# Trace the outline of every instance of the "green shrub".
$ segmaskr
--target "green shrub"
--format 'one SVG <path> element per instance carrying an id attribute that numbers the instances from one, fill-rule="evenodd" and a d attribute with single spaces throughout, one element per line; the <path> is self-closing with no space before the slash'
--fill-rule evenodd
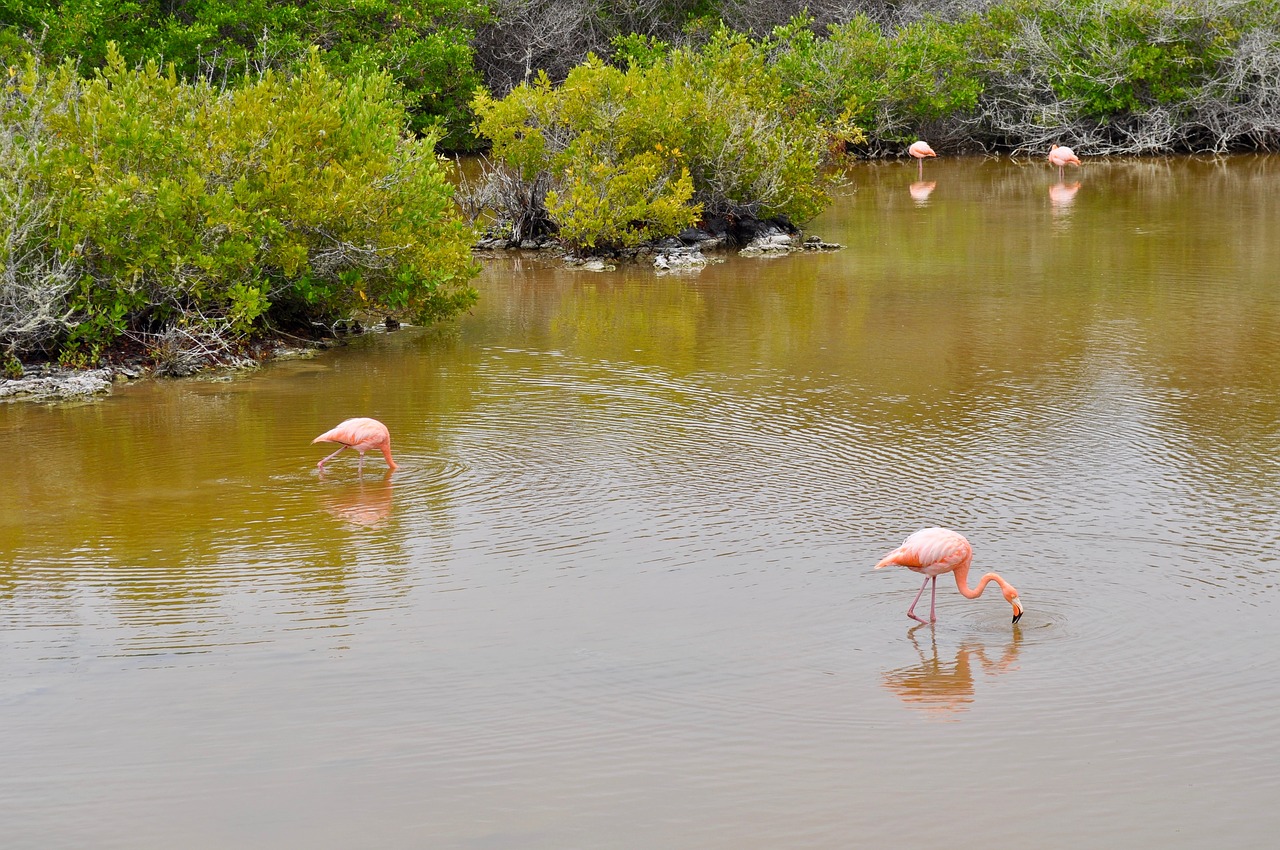
<path id="1" fill-rule="evenodd" d="M 189 328 L 206 340 L 243 337 L 260 331 L 269 317 L 281 322 L 331 318 L 361 310 L 402 312 L 424 320 L 448 315 L 474 302 L 468 232 L 454 212 L 451 189 L 428 140 L 404 138 L 405 116 L 386 75 L 355 76 L 345 82 L 332 77 L 315 55 L 296 76 L 271 73 L 224 90 L 207 82 L 187 83 L 153 63 L 133 70 L 109 47 L 105 67 L 90 80 L 81 80 L 70 64 L 48 73 L 33 64 L 17 83 L 48 103 L 70 103 L 45 115 L 48 142 L 40 157 L 38 188 L 53 204 L 47 252 L 75 260 L 74 288 L 66 295 L 66 331 L 58 343 L 68 358 L 90 359 L 124 335 L 153 340 L 172 328 Z"/>
<path id="2" fill-rule="evenodd" d="M 785 110 L 786 92 L 763 52 L 742 36 L 723 31 L 702 50 L 652 51 L 623 70 L 591 57 L 557 87 L 545 76 L 499 100 L 481 92 L 473 102 L 479 134 L 491 141 L 495 158 L 530 184 L 544 178 L 550 185 L 545 204 L 563 240 L 572 247 L 606 250 L 676 233 L 705 216 L 785 216 L 799 222 L 813 217 L 826 202 L 819 170 L 824 136 L 810 112 Z"/>
<path id="3" fill-rule="evenodd" d="M 306 62 L 310 46 L 320 46 L 324 63 L 341 75 L 387 72 L 401 88 L 414 131 L 425 132 L 436 125 L 443 126 L 442 145 L 462 149 L 474 143 L 468 133 L 467 102 L 480 82 L 472 44 L 475 27 L 488 17 L 484 3 L 476 0 L 188 0 L 179 4 L 155 0 L 0 0 L 0 61 L 15 50 L 18 35 L 35 38 L 43 55 L 56 62 L 72 58 L 85 75 L 106 63 L 111 43 L 132 67 L 150 59 L 174 65 L 180 78 L 191 79 L 206 73 L 240 75 L 250 69 L 292 70 Z"/>
<path id="4" fill-rule="evenodd" d="M 1053 89 L 1062 100 L 1078 103 L 1081 116 L 1101 119 L 1137 112 L 1152 106 L 1180 105 L 1190 101 L 1215 64 L 1225 57 L 1234 29 L 1226 18 L 1214 16 L 1211 10 L 1172 0 L 1156 3 L 1134 0 L 1118 0 L 1104 7 L 1076 0 L 1039 11 L 1040 29 L 1059 57 L 1059 63 L 1048 69 Z"/>

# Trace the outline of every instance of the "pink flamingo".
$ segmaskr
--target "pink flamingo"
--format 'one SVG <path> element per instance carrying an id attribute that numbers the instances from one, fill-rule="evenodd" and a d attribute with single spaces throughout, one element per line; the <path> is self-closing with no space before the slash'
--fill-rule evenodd
<path id="1" fill-rule="evenodd" d="M 1069 164 L 1078 167 L 1082 164 L 1071 148 L 1054 144 L 1048 156 L 1048 158 L 1051 164 L 1057 166 L 1059 170 L 1060 182 L 1064 176 L 1064 166 Z"/>
<path id="2" fill-rule="evenodd" d="M 878 569 L 887 566 L 903 566 L 926 577 L 916 597 L 907 611 L 907 616 L 922 623 L 936 623 L 936 577 L 947 572 L 953 572 L 959 592 L 967 598 L 974 599 L 980 596 L 989 582 L 994 581 L 1001 587 L 1004 598 L 1013 608 L 1013 623 L 1017 623 L 1024 612 L 1015 588 L 994 572 L 983 575 L 976 589 L 970 589 L 967 584 L 967 578 L 972 559 L 972 547 L 964 536 L 949 529 L 933 527 L 920 530 L 909 536 L 901 546 L 886 555 L 874 568 Z M 915 615 L 914 610 L 922 595 L 924 589 L 932 580 L 933 586 L 931 601 L 931 616 L 927 621 Z"/>
<path id="3" fill-rule="evenodd" d="M 397 466 L 391 456 L 389 431 L 383 423 L 371 418 L 353 418 L 344 421 L 334 428 L 322 434 L 313 440 L 313 444 L 323 442 L 337 443 L 341 444 L 339 449 L 317 463 L 317 467 L 323 470 L 325 463 L 347 448 L 355 449 L 360 454 L 359 471 L 363 471 L 364 453 L 375 448 L 381 451 L 390 470 L 395 470 Z"/>
<path id="4" fill-rule="evenodd" d="M 937 155 L 927 143 L 923 141 L 916 141 L 909 146 L 908 151 L 909 155 L 917 159 L 919 166 L 919 179 L 923 179 L 923 159 L 927 157 L 936 157 Z"/>

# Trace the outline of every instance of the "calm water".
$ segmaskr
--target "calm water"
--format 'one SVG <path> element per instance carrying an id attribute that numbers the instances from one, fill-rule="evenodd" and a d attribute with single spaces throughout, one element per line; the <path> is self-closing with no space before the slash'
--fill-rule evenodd
<path id="1" fill-rule="evenodd" d="M 1088 162 L 1064 187 L 1042 162 L 931 160 L 918 187 L 914 163 L 861 167 L 814 230 L 846 251 L 772 260 L 734 258 L 696 274 L 570 272 L 522 259 L 487 262 L 476 311 L 446 331 L 405 330 L 231 381 L 142 382 L 91 405 L 0 405 L 0 824 L 5 848 L 535 848 L 1160 847 L 1271 847 L 1280 824 L 1280 616 L 1280 159 Z M 941 581 L 937 627 L 913 627 L 903 614 L 920 583 L 913 574 L 870 567 L 916 527 L 955 526 L 974 541 L 976 574 L 995 568 L 1018 587 L 1028 613 L 1016 629 L 998 592 L 970 602 Z M 387 421 L 401 470 L 389 478 L 374 454 L 362 479 L 345 454 L 320 478 L 312 436 L 355 414 Z"/>

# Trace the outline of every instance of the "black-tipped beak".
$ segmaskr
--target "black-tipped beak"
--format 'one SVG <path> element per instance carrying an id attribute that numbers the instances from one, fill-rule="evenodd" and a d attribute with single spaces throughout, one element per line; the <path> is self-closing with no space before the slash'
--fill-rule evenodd
<path id="1" fill-rule="evenodd" d="M 1012 619 L 1012 624 L 1017 624 L 1022 617 L 1024 612 L 1020 611 L 1014 615 Z"/>

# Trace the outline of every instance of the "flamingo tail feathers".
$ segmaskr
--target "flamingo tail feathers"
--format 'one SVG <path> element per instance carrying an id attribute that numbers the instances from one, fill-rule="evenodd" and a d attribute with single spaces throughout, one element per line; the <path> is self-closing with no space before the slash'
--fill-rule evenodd
<path id="1" fill-rule="evenodd" d="M 899 548 L 885 556 L 881 561 L 876 564 L 874 568 L 878 569 L 889 566 L 901 566 L 906 565 L 901 558 L 903 554 L 903 550 Z"/>

